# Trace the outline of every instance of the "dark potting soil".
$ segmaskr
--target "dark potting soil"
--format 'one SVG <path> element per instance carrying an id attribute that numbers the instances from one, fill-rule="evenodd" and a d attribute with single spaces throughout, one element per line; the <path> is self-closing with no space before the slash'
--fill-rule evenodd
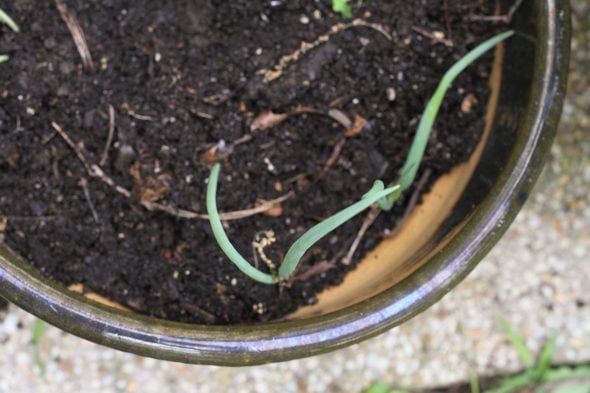
<path id="1" fill-rule="evenodd" d="M 340 264 L 367 213 L 359 216 L 315 246 L 304 259 L 298 280 L 285 287 L 257 284 L 239 272 L 215 244 L 207 220 L 179 218 L 175 211 L 149 211 L 145 206 L 153 202 L 205 214 L 205 188 L 212 161 L 222 161 L 218 205 L 225 212 L 248 209 L 291 192 L 295 195 L 264 214 L 227 222 L 228 235 L 242 254 L 254 261 L 253 241 L 262 231 L 274 230 L 277 242 L 264 250 L 271 260 L 279 262 L 290 244 L 307 228 L 359 199 L 377 178 L 394 181 L 407 153 L 422 110 L 444 72 L 464 53 L 494 33 L 492 25 L 467 19 L 470 14 L 492 14 L 494 2 L 434 1 L 364 1 L 354 16 L 374 25 L 338 26 L 350 22 L 331 12 L 329 0 L 251 1 L 184 0 L 178 1 L 61 1 L 80 24 L 92 59 L 84 67 L 70 32 L 53 1 L 22 0 L 3 7 L 23 28 L 18 35 L 3 27 L 0 34 L 0 52 L 11 56 L 0 68 L 0 211 L 6 243 L 48 277 L 67 285 L 77 284 L 139 312 L 170 320 L 223 324 L 276 319 L 316 300 L 316 293 L 340 282 L 367 250 L 373 248 L 401 218 L 415 189 L 410 189 L 391 212 L 382 215 L 369 230 L 351 265 Z M 482 133 L 492 56 L 491 52 L 460 77 L 444 102 L 418 178 L 428 170 L 428 184 L 470 156 Z M 260 70 L 272 68 L 284 56 L 294 53 L 304 41 L 313 42 L 323 36 L 318 45 L 289 62 L 274 80 L 266 82 Z M 65 143 L 68 135 L 89 165 L 99 165 L 113 182 L 129 191 L 128 196 L 90 174 L 72 148 Z M 314 265 L 334 261 L 333 268 L 313 275 L 306 274 Z M 343 140 L 347 122 L 357 120 L 357 134 Z M 115 133 L 107 156 L 103 156 L 111 125 Z M 281 122 L 267 113 L 291 114 Z M 268 269 L 259 255 L 260 269 Z"/>

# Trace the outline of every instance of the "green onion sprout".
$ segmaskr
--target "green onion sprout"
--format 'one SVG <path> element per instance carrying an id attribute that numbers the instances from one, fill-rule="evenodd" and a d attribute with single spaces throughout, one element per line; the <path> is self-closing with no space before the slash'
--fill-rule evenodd
<path id="1" fill-rule="evenodd" d="M 5 24 L 12 30 L 17 34 L 20 30 L 18 26 L 13 19 L 0 8 L 0 23 L 4 23 Z"/>
<path id="2" fill-rule="evenodd" d="M 425 152 L 432 128 L 443 100 L 450 86 L 457 77 L 463 71 L 476 60 L 499 43 L 513 35 L 515 31 L 507 31 L 507 32 L 499 34 L 487 40 L 469 52 L 450 68 L 445 74 L 441 80 L 434 94 L 427 104 L 424 111 L 406 161 L 401 172 L 401 177 L 398 183 L 400 186 L 399 192 L 392 194 L 386 199 L 380 201 L 380 207 L 385 210 L 390 210 L 403 191 L 410 187 L 414 180 Z"/>
<path id="3" fill-rule="evenodd" d="M 274 284 L 288 279 L 292 276 L 305 253 L 319 241 L 333 231 L 377 202 L 383 210 L 389 210 L 405 190 L 410 187 L 415 178 L 424 155 L 431 131 L 445 94 L 456 77 L 471 64 L 494 46 L 513 35 L 514 31 L 508 31 L 497 35 L 484 42 L 468 53 L 447 71 L 441 80 L 434 94 L 427 104 L 412 143 L 408 156 L 402 169 L 399 181 L 393 185 L 386 188 L 381 180 L 376 180 L 372 188 L 360 200 L 312 227 L 294 242 L 287 252 L 276 276 L 259 270 L 250 264 L 235 248 L 230 241 L 224 229 L 218 212 L 216 199 L 219 175 L 221 168 L 220 163 L 214 164 L 209 177 L 206 199 L 207 210 L 213 234 L 218 244 L 227 257 L 246 275 L 256 281 L 266 284 Z M 343 4 L 347 6 L 347 1 L 340 1 L 334 0 L 333 4 Z"/>

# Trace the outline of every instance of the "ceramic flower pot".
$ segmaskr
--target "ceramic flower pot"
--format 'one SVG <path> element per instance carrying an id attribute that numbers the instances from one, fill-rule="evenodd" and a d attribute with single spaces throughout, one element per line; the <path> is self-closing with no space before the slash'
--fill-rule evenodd
<path id="1" fill-rule="evenodd" d="M 557 126 L 564 96 L 568 65 L 570 31 L 568 2 L 553 0 L 532 0 L 523 3 L 513 20 L 513 28 L 520 33 L 497 49 L 486 128 L 482 141 L 470 160 L 439 180 L 423 203 L 412 215 L 402 231 L 376 248 L 341 285 L 322 294 L 317 305 L 301 309 L 283 321 L 246 326 L 203 326 L 169 322 L 118 310 L 92 301 L 46 279 L 7 248 L 0 244 L 0 295 L 33 314 L 66 331 L 107 346 L 147 356 L 181 362 L 226 365 L 247 365 L 280 361 L 314 355 L 337 349 L 374 336 L 406 321 L 436 302 L 462 280 L 497 242 L 526 200 L 548 154 Z"/>

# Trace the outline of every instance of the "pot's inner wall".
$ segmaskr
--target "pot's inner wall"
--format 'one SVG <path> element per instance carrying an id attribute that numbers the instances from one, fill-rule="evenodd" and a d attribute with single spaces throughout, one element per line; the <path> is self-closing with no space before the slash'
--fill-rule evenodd
<path id="1" fill-rule="evenodd" d="M 522 72 L 533 69 L 535 53 L 533 43 L 517 35 L 506 44 L 498 47 L 490 83 L 491 91 L 486 119 L 486 128 L 479 144 L 469 161 L 456 167 L 452 172 L 440 178 L 423 201 L 414 211 L 402 229 L 392 238 L 384 240 L 377 248 L 367 255 L 354 271 L 348 274 L 341 285 L 329 289 L 318 295 L 318 303 L 302 308 L 290 315 L 288 319 L 297 319 L 329 313 L 363 301 L 395 285 L 422 266 L 432 254 L 437 252 L 456 231 L 461 228 L 471 214 L 483 200 L 499 177 L 516 143 L 517 130 L 525 113 L 534 76 L 531 72 Z M 523 7 L 515 16 L 513 23 L 515 30 L 535 37 L 535 12 L 531 2 L 524 2 Z M 509 9 L 513 2 L 504 2 L 502 10 Z"/>

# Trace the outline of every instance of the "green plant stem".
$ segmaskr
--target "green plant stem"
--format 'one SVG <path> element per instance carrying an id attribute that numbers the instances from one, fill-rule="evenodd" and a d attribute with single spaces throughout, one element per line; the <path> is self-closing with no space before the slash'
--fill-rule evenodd
<path id="1" fill-rule="evenodd" d="M 20 30 L 18 26 L 14 20 L 0 8 L 0 23 L 4 23 L 5 24 L 17 34 Z"/>
<path id="2" fill-rule="evenodd" d="M 378 180 L 370 191 L 362 197 L 360 201 L 346 208 L 316 225 L 303 234 L 289 249 L 279 270 L 279 278 L 285 279 L 291 276 L 294 272 L 299 262 L 308 249 L 328 234 L 348 221 L 372 205 L 379 200 L 400 189 L 398 185 L 385 189 L 382 181 Z"/>
<path id="3" fill-rule="evenodd" d="M 45 364 L 41 355 L 41 342 L 45 332 L 46 325 L 44 321 L 40 319 L 37 319 L 33 327 L 32 341 L 34 348 L 34 360 L 40 375 L 43 380 L 47 379 L 46 378 L 46 371 Z"/>
<path id="4" fill-rule="evenodd" d="M 301 236 L 290 248 L 279 270 L 279 278 L 260 271 L 250 264 L 235 248 L 227 236 L 220 218 L 216 202 L 217 189 L 220 170 L 220 164 L 215 164 L 210 174 L 207 190 L 207 211 L 214 236 L 220 247 L 229 259 L 245 274 L 256 281 L 266 284 L 273 284 L 282 279 L 287 279 L 295 270 L 303 254 L 316 243 L 328 234 L 381 199 L 400 188 L 396 186 L 385 189 L 383 182 L 378 180 L 374 184 L 371 190 L 363 196 L 361 200 L 317 224 Z"/>
<path id="5" fill-rule="evenodd" d="M 469 52 L 450 68 L 445 74 L 441 80 L 434 94 L 426 106 L 421 119 L 407 158 L 401 172 L 401 176 L 399 182 L 400 187 L 399 191 L 391 195 L 385 200 L 380 201 L 380 207 L 385 210 L 390 210 L 397 199 L 413 182 L 415 178 L 427 146 L 431 131 L 443 100 L 450 86 L 453 82 L 467 67 L 484 54 L 499 43 L 513 35 L 515 31 L 507 31 L 507 32 L 499 34 L 485 41 Z"/>
<path id="6" fill-rule="evenodd" d="M 230 241 L 223 227 L 218 211 L 216 201 L 217 188 L 220 169 L 220 164 L 215 164 L 212 169 L 209 178 L 207 190 L 207 199 L 206 203 L 211 227 L 215 238 L 220 247 L 229 259 L 245 274 L 254 280 L 266 284 L 274 284 L 278 281 L 273 275 L 262 272 L 251 265 L 235 248 Z"/>
<path id="7" fill-rule="evenodd" d="M 514 330 L 510 324 L 506 320 L 501 318 L 499 321 L 499 325 L 501 329 L 510 342 L 512 346 L 517 352 L 523 364 L 528 368 L 532 367 L 535 361 L 533 353 L 529 350 L 527 346 L 523 337 Z"/>

